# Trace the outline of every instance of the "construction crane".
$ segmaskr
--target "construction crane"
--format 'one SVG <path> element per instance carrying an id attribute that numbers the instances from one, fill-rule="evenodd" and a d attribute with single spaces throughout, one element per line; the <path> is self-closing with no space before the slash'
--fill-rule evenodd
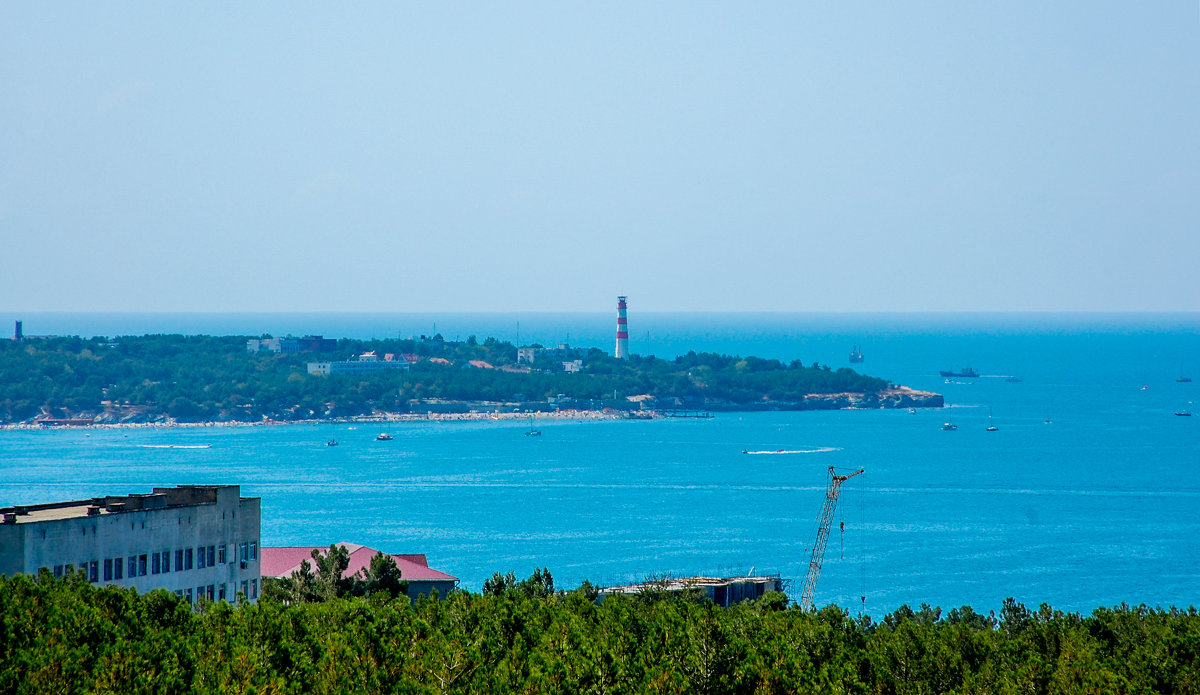
<path id="1" fill-rule="evenodd" d="M 834 467 L 830 466 L 828 470 L 829 480 L 823 509 L 820 519 L 816 542 L 812 550 L 809 568 L 801 599 L 801 607 L 806 610 L 813 608 L 813 600 L 816 584 L 820 574 L 823 559 L 836 507 L 841 485 L 849 479 L 863 473 L 865 469 L 860 469 L 847 475 L 839 475 L 835 473 Z"/>

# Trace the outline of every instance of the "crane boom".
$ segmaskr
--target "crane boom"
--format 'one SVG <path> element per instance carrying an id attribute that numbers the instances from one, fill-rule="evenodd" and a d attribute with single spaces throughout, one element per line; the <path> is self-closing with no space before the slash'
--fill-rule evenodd
<path id="1" fill-rule="evenodd" d="M 820 574 L 823 559 L 842 483 L 853 477 L 863 473 L 865 469 L 861 469 L 846 475 L 839 475 L 835 473 L 834 467 L 830 466 L 828 470 L 829 474 L 829 480 L 823 510 L 820 518 L 816 542 L 813 547 L 807 576 L 801 598 L 801 607 L 807 610 L 812 608 L 816 584 Z"/>

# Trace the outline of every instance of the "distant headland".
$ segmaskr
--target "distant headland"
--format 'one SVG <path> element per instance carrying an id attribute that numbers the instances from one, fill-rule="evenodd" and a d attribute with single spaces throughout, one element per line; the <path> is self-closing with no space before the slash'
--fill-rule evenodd
<path id="1" fill-rule="evenodd" d="M 942 407 L 942 395 L 911 389 L 843 367 L 689 351 L 671 360 L 630 354 L 621 359 L 596 348 L 533 344 L 520 346 L 493 338 L 452 341 L 436 335 L 384 340 L 331 339 L 320 336 L 288 337 L 256 336 L 154 335 L 88 338 L 49 336 L 0 341 L 0 420 L 6 425 L 78 425 L 289 422 L 359 418 L 402 418 L 530 413 L 605 413 L 611 417 L 654 417 L 686 410 L 737 411 Z"/>

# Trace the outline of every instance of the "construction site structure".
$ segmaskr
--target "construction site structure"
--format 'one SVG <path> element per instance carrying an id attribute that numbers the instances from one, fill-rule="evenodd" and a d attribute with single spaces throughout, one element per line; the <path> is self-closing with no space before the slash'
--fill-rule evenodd
<path id="1" fill-rule="evenodd" d="M 823 559 L 842 484 L 851 478 L 863 473 L 863 468 L 846 475 L 838 475 L 833 466 L 828 467 L 829 481 L 822 513 L 819 522 L 817 537 L 812 550 L 809 568 L 800 602 L 803 609 L 807 610 L 813 608 L 813 600 L 815 589 L 820 573 Z"/>

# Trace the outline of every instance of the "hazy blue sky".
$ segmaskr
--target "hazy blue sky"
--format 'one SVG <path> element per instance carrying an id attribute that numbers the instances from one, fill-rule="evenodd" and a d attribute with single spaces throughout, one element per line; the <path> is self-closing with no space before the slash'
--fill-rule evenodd
<path id="1" fill-rule="evenodd" d="M 1200 10 L 1195 2 L 954 2 L 749 3 L 111 3 L 9 2 L 0 7 L 0 309 L 36 311 L 607 311 L 626 293 L 633 310 L 815 311 L 1200 310 Z"/>

